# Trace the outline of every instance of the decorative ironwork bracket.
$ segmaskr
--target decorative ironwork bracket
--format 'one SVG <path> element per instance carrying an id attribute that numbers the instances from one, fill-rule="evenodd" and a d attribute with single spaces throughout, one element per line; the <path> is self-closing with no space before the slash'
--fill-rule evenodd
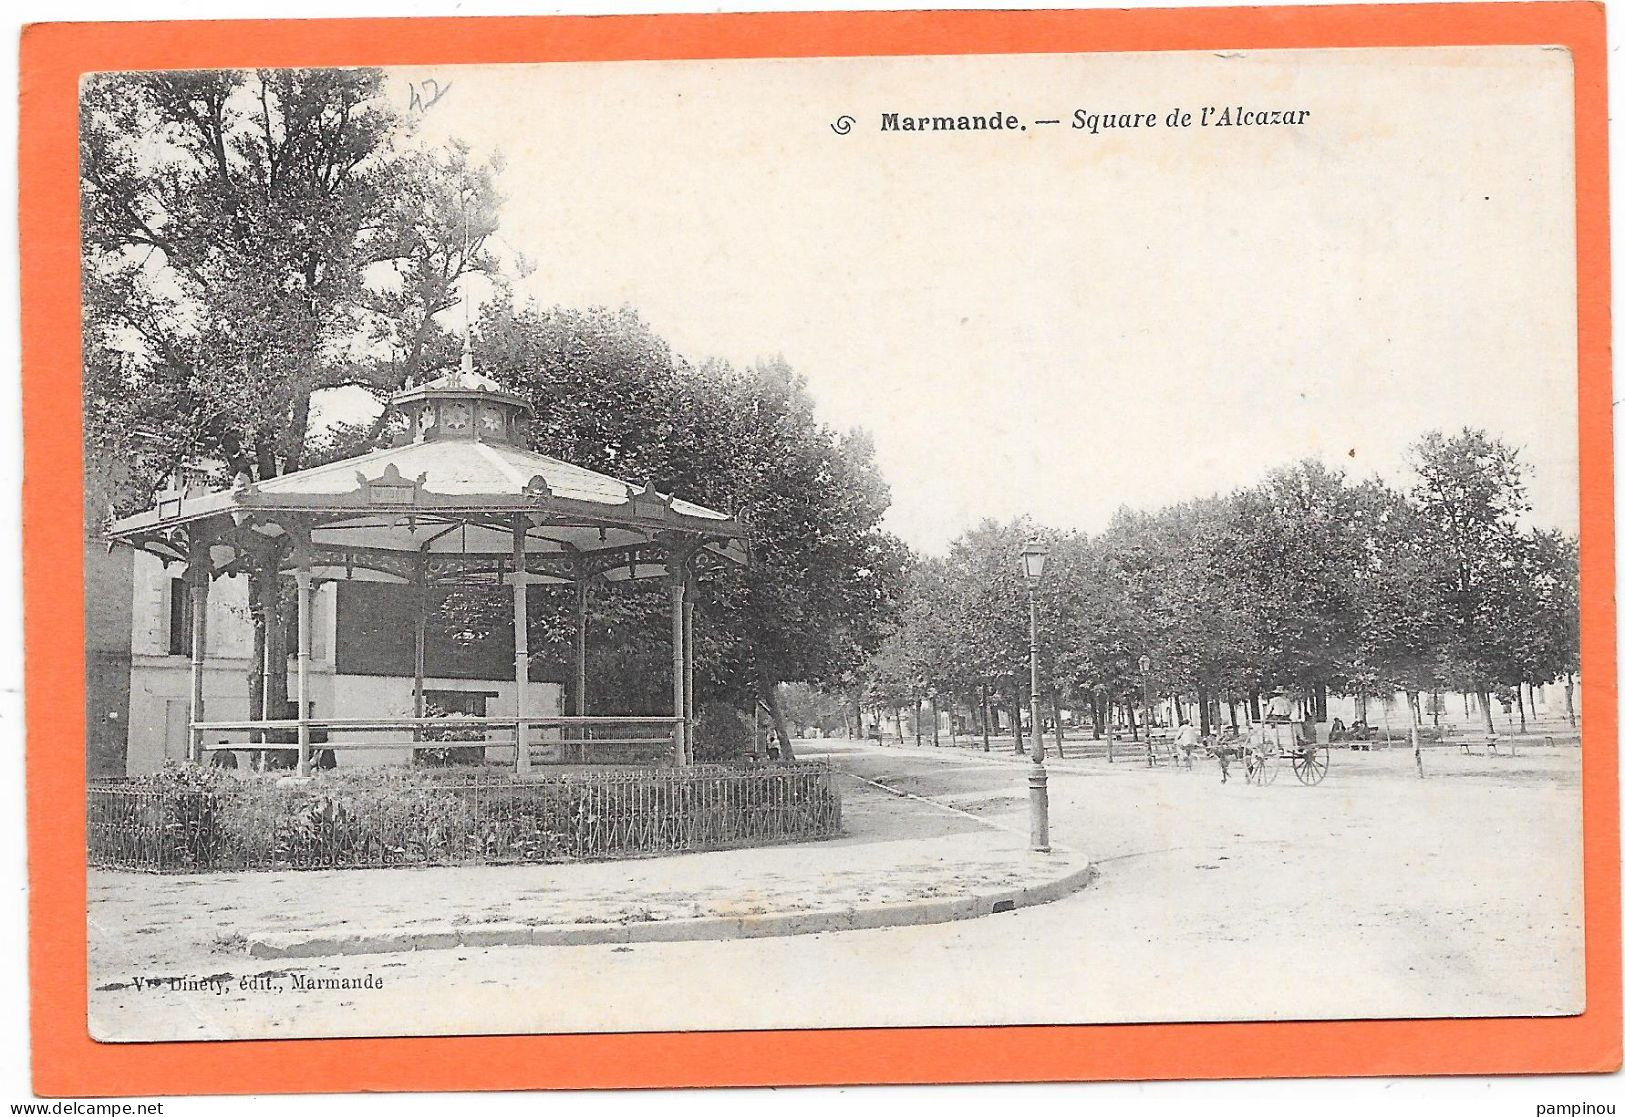
<path id="1" fill-rule="evenodd" d="M 545 478 L 540 474 L 536 474 L 522 487 L 522 494 L 524 498 L 532 503 L 543 503 L 552 499 L 554 495 Z"/>
<path id="2" fill-rule="evenodd" d="M 422 472 L 414 481 L 403 476 L 394 462 L 387 464 L 382 475 L 374 480 L 357 471 L 358 491 L 368 505 L 407 506 L 416 504 L 421 497 L 427 474 Z"/>
<path id="3" fill-rule="evenodd" d="M 662 519 L 670 517 L 673 513 L 674 497 L 658 492 L 651 481 L 647 483 L 640 489 L 630 485 L 626 486 L 626 499 L 619 509 L 628 511 L 633 518 L 653 517 Z"/>

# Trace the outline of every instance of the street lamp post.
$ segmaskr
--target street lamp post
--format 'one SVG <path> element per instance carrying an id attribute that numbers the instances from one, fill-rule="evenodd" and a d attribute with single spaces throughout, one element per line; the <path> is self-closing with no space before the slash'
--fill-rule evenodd
<path id="1" fill-rule="evenodd" d="M 1032 539 L 1025 544 L 1020 555 L 1021 569 L 1026 581 L 1029 603 L 1030 638 L 1029 647 L 1030 671 L 1030 712 L 1032 728 L 1032 766 L 1029 773 L 1030 833 L 1032 850 L 1044 852 L 1050 851 L 1047 772 L 1044 766 L 1045 755 L 1039 703 L 1039 672 L 1036 592 L 1042 577 L 1049 549 L 1039 540 Z"/>
<path id="2" fill-rule="evenodd" d="M 1145 715 L 1145 732 L 1147 767 L 1154 766 L 1151 731 L 1152 717 L 1150 685 L 1149 684 L 1150 656 L 1141 654 L 1138 663 L 1142 677 L 1142 688 L 1144 697 Z"/>

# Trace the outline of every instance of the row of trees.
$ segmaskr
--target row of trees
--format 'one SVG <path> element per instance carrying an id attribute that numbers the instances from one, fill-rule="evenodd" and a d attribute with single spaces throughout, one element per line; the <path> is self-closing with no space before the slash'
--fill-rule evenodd
<path id="1" fill-rule="evenodd" d="M 1090 710 L 1097 730 L 1113 703 L 1124 703 L 1129 720 L 1141 689 L 1140 656 L 1149 656 L 1157 692 L 1191 700 L 1202 728 L 1246 702 L 1256 718 L 1259 693 L 1278 685 L 1298 693 L 1323 721 L 1329 692 L 1351 695 L 1362 718 L 1365 698 L 1405 693 L 1417 719 L 1424 691 L 1451 690 L 1477 695 L 1488 725 L 1493 693 L 1524 711 L 1523 689 L 1564 678 L 1578 669 L 1578 566 L 1576 541 L 1562 533 L 1527 527 L 1525 469 L 1515 448 L 1468 428 L 1451 436 L 1432 431 L 1410 448 L 1410 486 L 1401 489 L 1379 479 L 1356 482 L 1312 459 L 1275 471 L 1254 487 L 1149 512 L 1122 510 L 1098 537 L 1049 530 L 1029 521 L 986 522 L 954 541 L 945 558 L 916 558 L 906 573 L 898 623 L 849 693 L 867 707 L 896 710 L 933 700 L 977 707 L 990 700 L 1020 709 L 1027 672 L 1026 588 L 1016 563 L 1025 539 L 1042 537 L 1052 551 L 1039 594 L 1041 685 L 1046 708 Z"/>

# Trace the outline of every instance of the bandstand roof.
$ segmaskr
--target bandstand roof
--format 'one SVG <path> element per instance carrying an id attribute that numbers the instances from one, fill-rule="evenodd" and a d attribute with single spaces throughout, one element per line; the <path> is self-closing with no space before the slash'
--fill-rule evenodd
<path id="1" fill-rule="evenodd" d="M 485 377 L 470 375 L 466 361 L 464 371 L 402 391 L 390 403 L 409 420 L 412 442 L 256 483 L 243 476 L 228 490 L 176 486 L 158 494 L 153 508 L 111 524 L 108 537 L 171 561 L 189 562 L 196 547 L 209 546 L 211 574 L 234 574 L 271 555 L 285 568 L 294 565 L 299 550 L 317 578 L 402 582 L 494 580 L 511 574 L 519 532 L 532 582 L 564 582 L 587 576 L 621 580 L 665 575 L 672 551 L 706 560 L 745 563 L 744 531 L 731 516 L 541 454 L 520 445 L 529 405 Z"/>

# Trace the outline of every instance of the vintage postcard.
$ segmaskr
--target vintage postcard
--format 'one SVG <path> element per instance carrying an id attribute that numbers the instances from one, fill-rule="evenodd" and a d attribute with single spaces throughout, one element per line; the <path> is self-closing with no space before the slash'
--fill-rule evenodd
<path id="1" fill-rule="evenodd" d="M 83 682 L 80 1028 L 100 1056 L 202 1051 L 218 1040 L 579 1037 L 961 1027 L 1257 1024 L 1311 1040 L 1316 1022 L 1527 1028 L 1574 1058 L 1483 1069 L 1593 1069 L 1618 1061 L 1617 850 L 1604 248 L 1589 127 L 1601 60 L 1578 56 L 1569 25 L 1601 24 L 1588 7 L 1495 33 L 1495 6 L 1465 6 L 1481 35 L 1304 34 L 1285 42 L 1249 26 L 1085 44 L 1091 13 L 976 15 L 1021 43 L 880 25 L 875 49 L 785 49 L 793 18 L 722 17 L 674 24 L 663 51 L 609 24 L 525 52 L 447 39 L 441 55 L 336 49 L 296 36 L 249 65 L 204 50 L 88 51 L 71 61 L 72 106 L 58 81 L 51 144 L 72 141 L 72 176 L 53 185 L 75 240 L 34 245 L 70 281 L 72 361 L 49 374 L 84 418 L 50 453 L 69 459 L 73 501 L 35 503 L 29 543 L 48 530 L 75 541 L 70 571 L 33 563 L 30 594 L 76 590 L 80 624 L 52 633 Z M 1348 1073 L 1334 1061 L 1271 1069 L 1212 1053 L 1161 1073 Z M 728 50 L 730 18 L 767 38 Z"/>

